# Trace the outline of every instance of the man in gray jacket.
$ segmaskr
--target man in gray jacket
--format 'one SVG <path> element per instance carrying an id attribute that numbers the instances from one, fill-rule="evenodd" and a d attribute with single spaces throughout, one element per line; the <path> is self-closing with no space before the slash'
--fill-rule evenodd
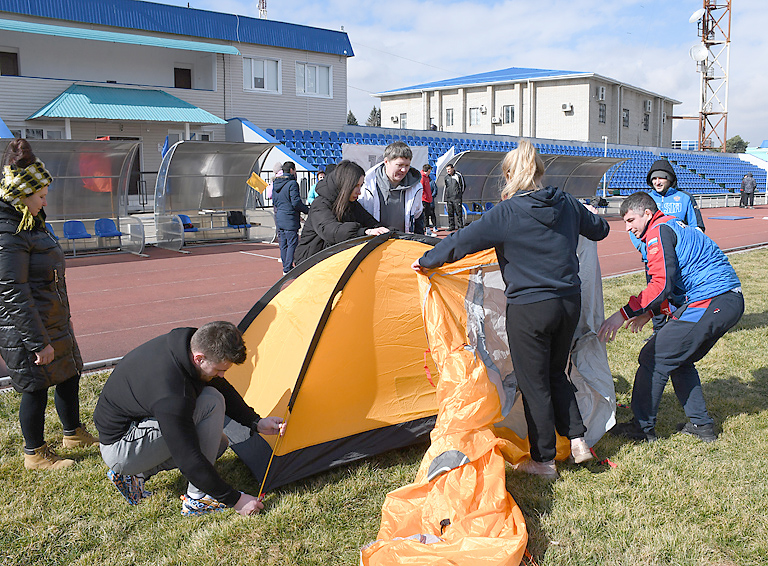
<path id="1" fill-rule="evenodd" d="M 751 172 L 744 175 L 741 185 L 741 194 L 739 207 L 743 208 L 754 208 L 754 195 L 757 184 Z"/>

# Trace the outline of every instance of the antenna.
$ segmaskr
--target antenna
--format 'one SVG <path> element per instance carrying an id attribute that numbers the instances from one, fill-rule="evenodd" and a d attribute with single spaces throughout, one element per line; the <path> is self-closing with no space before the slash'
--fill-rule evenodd
<path id="1" fill-rule="evenodd" d="M 689 19 L 689 23 L 697 23 L 702 17 L 706 11 L 703 7 L 693 13 Z"/>
<path id="2" fill-rule="evenodd" d="M 259 18 L 262 19 L 267 19 L 267 1 L 265 0 L 259 0 L 258 4 L 259 12 Z"/>
<path id="3" fill-rule="evenodd" d="M 702 42 L 691 47 L 689 52 L 690 56 L 693 60 L 697 62 L 701 62 L 706 60 L 709 52 L 707 48 Z"/>

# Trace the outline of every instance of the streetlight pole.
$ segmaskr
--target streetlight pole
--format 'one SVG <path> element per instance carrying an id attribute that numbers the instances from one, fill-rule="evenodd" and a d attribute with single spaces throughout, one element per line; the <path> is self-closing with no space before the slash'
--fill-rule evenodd
<path id="1" fill-rule="evenodd" d="M 607 157 L 607 146 L 608 136 L 604 135 L 603 134 L 602 138 L 604 142 L 604 157 L 608 158 Z M 606 196 L 606 188 L 607 183 L 606 172 L 603 176 L 603 197 L 605 200 Z"/>

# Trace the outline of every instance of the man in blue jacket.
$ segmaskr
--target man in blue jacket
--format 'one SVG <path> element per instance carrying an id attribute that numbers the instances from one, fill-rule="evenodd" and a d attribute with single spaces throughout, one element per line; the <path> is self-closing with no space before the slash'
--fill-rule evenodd
<path id="1" fill-rule="evenodd" d="M 645 192 L 636 192 L 626 199 L 619 208 L 627 229 L 647 246 L 649 284 L 639 295 L 630 297 L 628 303 L 605 321 L 597 333 L 602 341 L 612 341 L 623 326 L 637 333 L 650 319 L 652 314 L 665 313 L 671 318 L 642 348 L 632 392 L 631 406 L 634 416 L 631 422 L 618 424 L 610 432 L 639 440 L 656 441 L 655 423 L 661 399 L 667 380 L 671 378 L 675 392 L 690 421 L 677 426 L 679 431 L 696 436 L 707 443 L 715 440 L 714 423 L 707 411 L 699 376 L 694 364 L 705 356 L 718 340 L 739 321 L 745 309 L 739 280 L 727 258 L 715 243 L 702 232 L 658 210 L 655 200 Z M 677 309 L 667 301 L 673 295 L 684 295 L 684 301 Z"/>
<path id="2" fill-rule="evenodd" d="M 282 265 L 284 274 L 288 273 L 294 266 L 294 253 L 299 241 L 300 213 L 309 214 L 309 207 L 302 201 L 296 177 L 296 165 L 291 161 L 286 161 L 282 167 L 283 175 L 275 179 L 273 186 L 273 192 L 272 196 L 275 213 L 275 220 L 278 233 Z"/>
<path id="3" fill-rule="evenodd" d="M 665 159 L 655 160 L 650 168 L 646 178 L 646 183 L 652 189 L 649 193 L 656 203 L 657 207 L 664 215 L 676 218 L 691 227 L 699 228 L 704 232 L 704 225 L 694 199 L 687 193 L 677 189 L 677 177 L 671 164 Z M 646 271 L 646 276 L 648 270 L 645 244 L 630 232 L 629 236 L 633 244 L 641 254 Z M 661 314 L 652 318 L 654 333 L 666 322 L 666 315 Z"/>

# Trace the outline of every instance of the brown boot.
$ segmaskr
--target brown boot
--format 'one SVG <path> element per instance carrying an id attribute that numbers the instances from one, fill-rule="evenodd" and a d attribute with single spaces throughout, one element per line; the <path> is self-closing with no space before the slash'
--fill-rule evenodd
<path id="1" fill-rule="evenodd" d="M 69 435 L 64 434 L 63 441 L 63 447 L 68 448 L 85 447 L 100 443 L 99 439 L 90 434 L 83 425 L 81 425 L 75 429 L 75 434 Z"/>
<path id="2" fill-rule="evenodd" d="M 31 470 L 60 469 L 68 467 L 74 464 L 73 460 L 61 458 L 45 443 L 42 446 L 34 450 L 24 449 L 24 465 L 26 469 Z"/>

